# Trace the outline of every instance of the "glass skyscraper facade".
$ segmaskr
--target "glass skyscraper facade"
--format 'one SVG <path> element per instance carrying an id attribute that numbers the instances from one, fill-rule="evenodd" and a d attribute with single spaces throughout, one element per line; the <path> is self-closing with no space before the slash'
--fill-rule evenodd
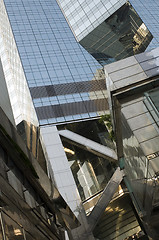
<path id="1" fill-rule="evenodd" d="M 96 58 L 101 63 L 103 63 L 102 59 L 108 59 L 108 63 L 114 61 L 114 54 L 110 57 L 110 51 L 105 53 L 102 47 L 103 45 L 102 39 L 100 43 L 101 50 L 94 52 L 93 57 L 82 47 L 77 42 L 56 1 L 48 1 L 44 2 L 39 0 L 35 1 L 11 1 L 5 0 L 4 2 L 23 67 L 24 72 L 29 86 L 40 125 L 51 124 L 56 124 L 84 119 L 94 118 L 107 113 L 108 107 L 104 76 L 101 65 L 94 59 Z M 77 37 L 79 31 L 83 34 L 76 38 L 82 41 L 82 37 L 88 36 L 92 30 L 101 24 L 103 20 L 108 18 L 124 5 L 126 1 L 105 1 L 82 3 L 78 1 L 74 2 L 70 8 L 70 2 L 58 1 L 63 6 L 64 12 L 70 16 L 71 27 L 73 28 Z M 130 44 L 130 39 L 126 39 L 121 35 L 121 39 L 119 43 L 115 41 L 121 53 L 126 46 Z M 103 28 L 101 25 L 99 31 L 95 32 L 97 38 L 103 39 L 104 34 L 101 37 L 99 32 L 103 33 Z M 126 51 L 125 55 L 118 56 L 117 59 L 126 56 L 132 55 L 132 50 Z M 145 46 L 146 47 L 151 39 L 150 34 Z M 135 8 L 138 4 L 131 1 Z M 78 10 L 84 7 L 84 12 Z M 149 23 L 143 17 L 146 25 Z M 84 26 L 87 31 L 83 32 Z M 90 45 L 91 38 L 87 43 Z M 110 32 L 113 32 L 110 27 Z M 149 15 L 151 14 L 149 9 Z M 112 38 L 110 41 L 114 41 Z M 127 29 L 126 25 L 124 28 Z"/>
<path id="2" fill-rule="evenodd" d="M 105 153 L 105 159 L 100 158 L 96 151 L 90 154 L 90 150 L 101 145 L 108 147 L 108 132 L 104 126 L 104 130 L 97 132 L 94 125 L 87 135 L 80 128 L 90 129 L 91 124 L 87 120 L 98 120 L 100 116 L 109 113 L 108 94 L 106 89 L 105 76 L 103 65 L 135 54 L 144 51 L 147 47 L 152 48 L 158 45 L 158 5 L 157 0 L 142 2 L 138 0 L 98 0 L 88 1 L 78 0 L 74 1 L 58 0 L 0 0 L 0 54 L 4 76 L 7 86 L 10 101 L 9 105 L 13 112 L 14 125 L 19 125 L 22 131 L 26 128 L 27 137 L 32 149 L 40 143 L 41 159 L 45 163 L 46 171 L 51 179 L 55 181 L 60 193 L 67 202 L 72 210 L 80 220 L 82 226 L 86 229 L 86 216 L 81 214 L 82 202 L 101 192 L 109 181 L 116 168 L 116 164 L 112 163 Z M 60 127 L 69 130 L 67 141 L 63 140 L 60 134 Z M 84 136 L 84 143 L 71 141 L 71 131 L 76 133 L 77 140 Z M 71 129 L 66 124 L 75 122 L 76 126 Z M 80 234 L 77 230 L 75 239 L 82 239 Z M 91 147 L 83 144 L 92 140 Z M 98 136 L 99 144 L 94 137 L 94 131 Z M 75 131 L 81 121 L 79 132 Z M 39 155 L 36 150 L 34 156 Z M 30 126 L 24 125 L 28 122 Z M 113 160 L 117 160 L 117 155 Z M 84 145 L 85 149 L 81 150 Z"/>
<path id="3" fill-rule="evenodd" d="M 149 50 L 153 48 L 158 47 L 159 43 L 159 7 L 158 0 L 144 0 L 146 1 L 138 0 L 130 0 L 130 2 L 134 8 L 150 31 L 152 33 L 153 37 L 153 38 L 149 46 L 148 47 Z"/>
<path id="4" fill-rule="evenodd" d="M 65 15 L 78 41 L 82 40 L 85 36 L 87 36 L 89 33 L 106 19 L 112 15 L 118 9 L 124 4 L 126 3 L 126 0 L 105 0 L 101 1 L 99 0 L 87 1 L 82 1 L 76 0 L 72 2 L 71 0 L 57 0 Z"/>
<path id="5" fill-rule="evenodd" d="M 79 1 L 75 1 L 72 7 L 69 7 L 71 2 L 66 1 L 58 0 L 59 4 L 63 11 L 66 18 L 69 23 L 74 34 L 77 40 L 97 61 L 103 65 L 119 60 L 144 51 L 147 47 L 152 39 L 152 36 L 148 29 L 143 21 L 132 6 L 129 1 L 117 0 L 109 0 L 102 1 L 82 3 L 80 6 Z"/>
<path id="6" fill-rule="evenodd" d="M 99 116 L 98 113 L 104 113 L 107 108 L 107 104 L 105 88 L 104 77 L 100 64 L 77 43 L 56 1 L 31 1 L 4 1 L 20 56 L 24 70 L 38 116 L 40 124 L 46 124 L 62 122 Z"/>

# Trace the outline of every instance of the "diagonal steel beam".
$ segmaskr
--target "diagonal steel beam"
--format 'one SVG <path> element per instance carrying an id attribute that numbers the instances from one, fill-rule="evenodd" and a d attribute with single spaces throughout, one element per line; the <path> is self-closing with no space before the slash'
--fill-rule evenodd
<path id="1" fill-rule="evenodd" d="M 88 217 L 88 221 L 90 230 L 93 231 L 93 230 L 98 222 L 101 216 L 111 200 L 117 189 L 123 178 L 123 171 L 121 171 L 119 167 L 118 167 L 108 183 L 103 192 L 97 203 Z"/>
<path id="2" fill-rule="evenodd" d="M 117 157 L 116 152 L 112 149 L 103 145 L 100 144 L 87 138 L 80 135 L 69 130 L 60 130 L 59 133 L 66 141 L 70 142 L 75 145 L 86 150 L 106 159 L 112 161 L 117 162 Z"/>

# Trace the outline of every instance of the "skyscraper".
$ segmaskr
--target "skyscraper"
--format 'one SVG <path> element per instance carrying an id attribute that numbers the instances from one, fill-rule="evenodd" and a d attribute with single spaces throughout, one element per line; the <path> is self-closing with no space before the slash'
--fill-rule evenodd
<path id="1" fill-rule="evenodd" d="M 66 21 L 56 1 L 28 0 L 0 0 L 0 16 L 2 20 L 0 26 L 0 54 L 6 87 L 2 96 L 7 98 L 9 116 L 15 126 L 17 126 L 22 135 L 25 129 L 26 134 L 25 138 L 34 155 L 40 158 L 41 164 L 46 166 L 49 176 L 54 179 L 60 192 L 70 205 L 71 209 L 79 214 L 81 201 L 77 189 L 77 185 L 83 201 L 102 190 L 111 177 L 115 168 L 114 163 L 117 159 L 114 150 L 109 148 L 114 145 L 107 140 L 108 133 L 99 122 L 94 120 L 109 112 L 105 82 L 105 77 L 102 65 L 131 55 L 145 50 L 152 38 L 150 25 L 139 17 L 140 13 L 137 2 L 117 1 L 89 1 L 88 4 L 78 1 L 58 1 L 68 21 Z M 79 122 L 75 125 L 70 125 L 66 131 L 64 124 Z M 88 153 L 79 152 L 79 147 L 84 148 Z M 79 121 L 92 120 L 91 122 L 82 122 L 82 128 Z M 88 138 L 88 133 L 93 138 L 91 143 Z M 107 148 L 102 149 L 101 143 L 106 144 Z M 157 8 L 157 1 L 153 2 Z M 70 25 L 75 35 L 71 32 Z M 157 35 L 152 36 L 157 40 Z M 62 144 L 60 137 L 64 140 Z M 74 179 L 71 170 L 70 165 L 74 175 Z M 148 13 L 153 14 L 149 9 Z M 3 108 L 7 108 L 4 103 Z M 146 4 L 142 7 L 146 8 Z M 65 148 L 63 152 L 63 144 Z M 36 150 L 39 146 L 40 150 Z"/>
<path id="2" fill-rule="evenodd" d="M 102 78 L 102 74 L 96 70 L 101 67 L 75 40 L 73 35 L 58 6 L 56 1 L 46 1 L 45 3 L 41 1 L 21 1 L 13 2 L 5 1 L 6 8 L 15 39 L 17 48 L 23 65 L 23 69 L 30 89 L 40 124 L 46 124 L 70 121 L 83 118 L 96 117 L 98 111 L 104 112 L 106 108 L 104 98 L 106 97 L 105 92 L 104 81 Z M 92 102 L 90 96 L 92 92 Z"/>
<path id="3" fill-rule="evenodd" d="M 136 54 L 142 52 L 146 49 L 150 42 L 152 38 L 151 34 L 143 21 L 132 6 L 129 1 L 122 0 L 104 1 L 93 1 L 85 3 L 80 4 L 76 0 L 72 5 L 71 1 L 64 1 L 58 0 L 59 4 L 62 9 L 69 24 L 78 42 L 95 58 L 103 65 L 118 60 L 122 59 L 131 55 Z"/>
<path id="4" fill-rule="evenodd" d="M 106 99 L 106 94 L 104 74 L 99 63 L 95 60 L 77 43 L 62 14 L 56 2 L 44 1 L 28 1 L 6 2 L 0 1 L 1 10 L 0 14 L 4 24 L 0 25 L 1 45 L 1 54 L 2 70 L 5 76 L 2 80 L 6 85 L 5 92 L 0 96 L 6 98 L 9 106 L 3 105 L 3 109 L 9 111 L 8 115 L 26 141 L 33 153 L 49 176 L 56 184 L 60 192 L 71 208 L 77 215 L 81 215 L 81 200 L 61 141 L 56 126 L 51 124 L 62 123 L 85 119 L 94 118 L 107 112 L 108 106 Z M 98 161 L 98 174 L 95 174 L 92 163 L 89 162 L 90 157 L 88 157 L 84 165 L 79 163 L 83 161 L 83 158 L 79 162 L 76 174 L 81 180 L 81 186 L 87 197 L 101 190 L 102 184 L 106 183 L 106 174 L 102 169 L 102 175 L 99 170 L 104 163 L 107 168 L 111 170 L 109 174 L 112 175 L 113 169 L 109 161 L 103 160 L 95 155 L 94 162 Z M 86 226 L 86 218 L 84 213 L 81 222 L 84 222 L 83 226 Z M 29 90 L 30 88 L 35 108 L 34 109 Z M 87 179 L 83 172 L 86 172 L 89 179 Z M 91 237 L 91 232 L 86 233 Z M 96 182 L 96 186 L 94 188 L 94 182 Z M 39 124 L 40 126 L 40 136 L 39 133 Z M 112 149 L 110 153 L 114 154 Z M 36 112 L 38 116 L 37 120 Z"/>
<path id="5" fill-rule="evenodd" d="M 101 65 L 76 42 L 67 23 L 64 18 L 56 2 L 57 1 L 46 1 L 45 4 L 39 1 L 31 2 L 29 1 L 13 2 L 4 1 L 5 5 L 20 57 L 36 110 L 39 121 L 41 125 L 45 124 L 67 122 L 82 119 L 86 119 L 105 114 L 108 107 L 106 100 L 107 95 L 105 91 L 104 78 L 102 74 Z M 110 55 L 110 62 L 114 60 L 117 51 L 121 52 L 134 42 L 133 33 L 138 30 L 142 23 L 141 19 L 136 15 L 133 16 L 133 23 L 130 21 L 129 25 L 125 25 L 124 21 L 128 21 L 128 19 L 121 20 L 119 17 L 130 11 L 134 14 L 134 11 L 128 7 L 114 16 L 113 15 L 121 6 L 125 6 L 125 1 L 119 1 L 111 2 L 106 1 L 107 5 L 104 8 L 104 3 L 96 4 L 90 7 L 87 18 L 87 22 L 90 20 L 89 26 L 87 27 L 86 38 L 90 33 L 91 29 L 99 26 L 100 28 L 104 25 L 99 25 L 107 18 L 111 24 L 107 24 L 111 35 L 112 32 L 114 36 L 108 36 L 109 41 L 107 46 L 111 50 L 107 52 L 94 51 L 94 58 L 99 54 L 101 61 L 104 61 L 105 57 Z M 121 21 L 122 29 L 118 29 L 113 31 L 110 26 L 114 23 L 115 30 L 115 20 L 118 15 L 118 21 Z M 102 29 L 97 29 L 97 33 L 93 33 L 93 41 L 98 41 L 95 36 L 100 39 L 103 39 L 102 35 L 99 37 L 99 33 L 103 33 Z M 91 17 L 90 13 L 94 7 L 100 8 L 95 18 Z M 132 50 L 125 51 L 125 55 L 119 56 L 115 59 L 120 59 L 126 56 L 132 55 Z M 72 26 L 76 26 L 77 31 L 82 31 L 80 28 L 80 21 L 84 21 L 83 18 Z M 150 33 L 147 41 L 143 36 L 143 45 L 148 44 L 151 39 Z M 129 29 L 129 33 L 125 32 L 122 32 L 124 28 Z M 121 32 L 120 41 L 118 41 L 117 35 Z M 117 49 L 115 51 L 115 45 L 111 46 L 110 42 L 116 44 Z M 76 7 L 73 14 L 76 21 Z M 65 8 L 71 5 L 63 3 Z M 115 54 L 109 54 L 113 50 Z M 129 34 L 128 39 L 124 39 Z M 72 11 L 71 7 L 68 12 Z M 144 51 L 142 48 L 139 52 Z M 81 42 L 83 38 L 79 38 Z M 82 5 L 79 4 L 80 9 Z M 78 9 L 80 18 L 80 12 L 78 8 Z M 112 20 L 110 19 L 112 14 Z"/>

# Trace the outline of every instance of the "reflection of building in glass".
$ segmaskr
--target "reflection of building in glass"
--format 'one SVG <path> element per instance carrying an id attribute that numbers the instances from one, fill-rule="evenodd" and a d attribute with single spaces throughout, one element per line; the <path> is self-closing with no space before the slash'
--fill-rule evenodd
<path id="1" fill-rule="evenodd" d="M 92 196 L 103 190 L 110 179 L 116 167 L 116 163 L 115 154 L 111 161 L 109 156 L 104 155 L 102 152 L 97 152 L 98 148 L 101 144 L 110 148 L 114 149 L 115 147 L 110 138 L 107 130 L 104 124 L 98 120 L 92 120 L 91 122 L 87 121 L 80 123 L 76 123 L 67 125 L 59 126 L 58 129 L 60 130 L 59 132 L 62 138 L 62 142 L 75 180 L 78 189 L 81 197 L 83 201 Z M 71 138 L 63 133 L 62 129 L 66 129 L 70 130 L 70 137 L 74 133 L 76 139 Z M 93 141 L 94 144 L 97 143 L 97 149 L 90 145 L 89 144 L 89 139 Z M 85 146 L 83 141 L 87 141 L 87 145 Z M 78 137 L 82 138 L 82 141 L 78 140 Z M 112 149 L 112 154 L 115 153 Z M 92 143 L 90 140 L 90 144 Z"/>
<path id="2" fill-rule="evenodd" d="M 82 200 L 85 200 L 95 194 L 104 189 L 106 185 L 113 173 L 115 166 L 116 166 L 114 162 L 114 168 L 113 167 L 113 163 L 105 159 L 85 150 L 78 147 L 70 144 L 65 141 L 63 141 L 63 145 L 68 147 L 67 148 L 67 149 L 71 149 L 71 153 L 69 152 L 66 153 L 68 160 L 70 164 L 70 167 L 73 173 L 74 178 Z M 73 155 L 72 152 L 73 152 L 75 153 Z"/>
<path id="3" fill-rule="evenodd" d="M 1 17 L 5 19 L 5 25 L 1 26 L 1 35 L 5 33 L 7 28 L 9 41 L 4 44 L 3 40 L 1 46 L 7 50 L 2 57 L 2 65 L 4 66 L 6 57 L 10 58 L 11 64 L 15 67 L 9 68 L 17 82 L 19 71 L 22 75 L 24 71 L 29 86 L 40 124 L 47 124 L 85 119 L 98 116 L 98 106 L 100 111 L 104 111 L 107 110 L 107 106 L 104 100 L 105 96 L 103 89 L 103 82 L 98 80 L 94 75 L 97 69 L 102 66 L 77 43 L 55 0 L 51 2 L 47 1 L 39 4 L 39 0 L 35 1 L 31 4 L 27 1 L 19 2 L 20 1 L 13 2 L 5 0 L 5 4 L 8 15 L 16 43 L 16 46 L 12 34 L 2 0 Z M 18 62 L 19 66 L 14 64 L 14 58 L 18 59 L 17 50 L 14 57 L 12 54 L 17 47 L 23 66 L 23 70 Z M 100 91 L 100 98 L 97 98 L 91 101 L 89 97 L 89 91 L 93 92 Z M 6 67 L 3 73 L 8 77 Z M 8 56 L 5 56 L 6 52 L 8 52 Z M 91 90 L 91 80 L 93 90 Z"/>
<path id="4" fill-rule="evenodd" d="M 1 60 L 0 73 L 1 89 L 0 100 L 2 108 L 25 141 L 40 165 L 57 187 L 71 209 L 78 218 L 82 226 L 71 232 L 74 239 L 94 239 L 93 230 L 112 198 L 121 183 L 123 190 L 123 173 L 117 166 L 117 157 L 114 144 L 109 135 L 108 126 L 112 127 L 111 121 L 105 121 L 103 126 L 98 121 L 100 116 L 109 113 L 108 94 L 105 83 L 105 74 L 101 65 L 109 60 L 112 62 L 145 50 L 152 38 L 149 30 L 154 32 L 145 21 L 141 20 L 135 10 L 136 0 L 132 6 L 125 0 L 107 0 L 86 2 L 74 1 L 58 1 L 68 20 L 67 23 L 56 1 L 26 0 L 0 0 L 0 45 L 0 56 Z M 125 238 L 131 235 L 131 229 L 124 226 Z M 69 23 L 76 36 L 75 40 L 68 23 Z M 79 41 L 93 56 L 93 57 L 78 43 Z M 83 206 L 90 216 L 86 217 Z M 117 190 L 116 198 L 121 197 Z M 149 13 L 153 14 L 150 8 Z"/>
<path id="5" fill-rule="evenodd" d="M 124 195 L 119 198 L 115 199 L 114 197 L 113 201 L 110 204 L 106 209 L 101 218 L 97 226 L 94 231 L 94 234 L 96 238 L 101 239 L 125 239 L 123 240 L 135 239 L 135 235 L 136 235 L 137 239 L 141 239 L 138 237 L 142 237 L 143 233 L 141 233 L 141 229 L 134 214 L 132 210 L 133 207 L 129 196 L 126 192 Z M 125 230 L 126 230 L 124 222 L 126 221 L 127 223 L 127 228 L 131 229 L 131 230 L 128 235 Z M 129 238 L 130 236 L 134 236 L 133 238 Z M 147 238 L 142 238 L 145 239 Z"/>
<path id="6" fill-rule="evenodd" d="M 109 63 L 113 61 L 119 60 L 137 53 L 143 52 L 147 47 L 152 39 L 152 36 L 145 25 L 134 10 L 130 4 L 127 3 L 124 5 L 107 19 L 96 28 L 84 38 L 79 42 L 87 51 L 103 65 Z"/>
<path id="7" fill-rule="evenodd" d="M 59 3 L 63 10 L 66 17 L 70 24 L 75 36 L 79 42 L 91 55 L 103 65 L 114 61 L 119 60 L 137 53 L 143 52 L 147 47 L 152 39 L 152 35 L 151 34 L 143 22 L 129 2 L 125 1 L 115 1 L 111 3 L 104 4 L 104 2 L 94 3 L 84 3 L 88 6 L 79 12 L 79 8 L 76 2 L 74 2 L 74 6 L 68 10 L 69 4 L 60 3 L 61 1 L 59 0 Z M 101 8 L 104 14 L 100 14 Z M 93 21 L 90 15 L 95 17 Z M 80 28 L 81 32 L 79 33 Z"/>
<path id="8" fill-rule="evenodd" d="M 107 0 L 101 1 L 96 1 L 94 0 L 90 2 L 83 2 L 81 5 L 78 0 L 75 0 L 72 4 L 71 0 L 67 1 L 68 0 L 61 1 L 63 0 L 57 0 L 57 1 L 62 9 L 66 18 L 70 25 L 78 41 L 82 39 L 87 35 L 94 29 L 99 25 L 106 19 L 111 16 L 114 12 L 127 2 L 126 0 L 122 0 L 108 1 Z"/>
<path id="9" fill-rule="evenodd" d="M 159 186 L 158 185 L 159 161 L 159 147 L 158 143 L 159 139 L 158 125 L 159 121 L 159 87 L 158 89 L 159 83 L 159 66 L 158 62 L 159 56 L 159 49 L 158 48 L 149 52 L 140 54 L 130 58 L 119 61 L 112 66 L 110 65 L 105 66 L 105 69 L 107 77 L 107 85 L 110 92 L 111 99 L 114 103 L 114 107 L 112 108 L 116 132 L 117 142 L 118 157 L 120 160 L 120 166 L 124 169 L 125 175 L 125 182 L 130 192 L 138 213 L 146 227 L 147 233 L 154 239 L 158 239 L 159 234 L 158 227 Z M 124 69 L 120 67 L 124 65 Z"/>
<path id="10" fill-rule="evenodd" d="M 106 19 L 108 18 L 124 5 L 128 1 L 124 0 L 112 0 L 114 1 L 109 0 L 84 2 L 81 5 L 78 0 L 74 1 L 67 1 L 57 0 L 57 1 L 62 9 L 67 20 L 72 30 L 78 41 L 80 41 L 85 37 L 98 26 Z M 158 47 L 159 42 L 158 33 L 159 24 L 158 19 L 158 0 L 145 0 L 144 2 L 140 0 L 129 0 L 130 4 L 132 5 L 134 9 L 147 27 L 153 35 L 153 38 L 148 48 L 150 49 L 153 48 Z"/>
<path id="11" fill-rule="evenodd" d="M 143 1 L 137 0 L 130 0 L 130 2 L 136 11 L 139 15 L 142 20 L 150 31 L 153 36 L 153 38 L 149 46 L 148 47 L 149 50 L 153 48 L 158 47 L 159 43 L 158 30 L 159 27 L 158 12 L 159 9 L 158 0 L 147 0 Z"/>

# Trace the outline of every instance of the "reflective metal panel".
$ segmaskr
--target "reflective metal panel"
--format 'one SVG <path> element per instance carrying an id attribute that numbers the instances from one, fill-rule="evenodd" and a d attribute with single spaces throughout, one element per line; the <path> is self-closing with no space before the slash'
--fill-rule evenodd
<path id="1" fill-rule="evenodd" d="M 134 193 L 140 204 L 140 207 L 143 207 L 145 192 L 145 188 L 147 169 L 147 160 L 139 144 L 139 143 L 133 133 L 123 116 L 122 120 L 123 124 L 122 123 L 123 141 L 123 145 L 125 160 L 125 173 L 129 180 Z"/>
<path id="2" fill-rule="evenodd" d="M 135 239 L 139 239 L 134 237 L 129 237 L 140 231 L 141 231 L 141 229 L 134 213 L 132 203 L 130 198 L 129 195 L 125 194 L 124 196 L 119 199 L 112 201 L 105 210 L 105 211 L 102 215 L 100 220 L 98 224 L 94 230 L 94 235 L 97 239 L 106 240 L 104 239 L 109 239 L 113 240 L 114 239 L 122 240 Z M 142 239 L 146 239 L 148 238 L 144 238 Z"/>

